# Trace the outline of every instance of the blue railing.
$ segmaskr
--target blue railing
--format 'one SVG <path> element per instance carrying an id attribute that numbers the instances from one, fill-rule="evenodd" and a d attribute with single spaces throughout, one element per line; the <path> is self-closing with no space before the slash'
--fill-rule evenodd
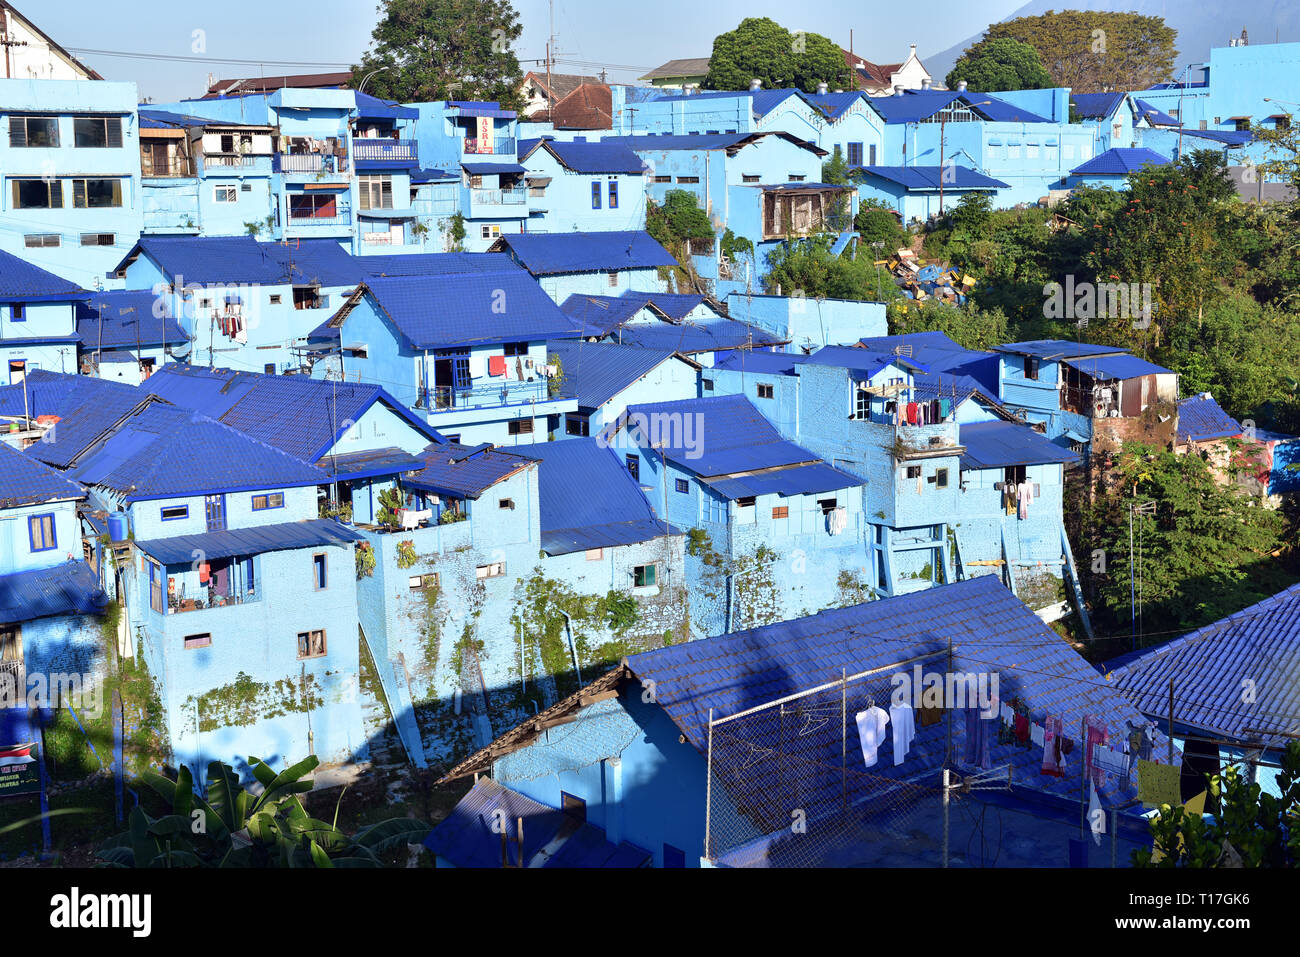
<path id="1" fill-rule="evenodd" d="M 360 138 L 354 139 L 352 145 L 354 158 L 359 161 L 365 160 L 412 161 L 418 162 L 418 145 L 416 141 L 375 138 L 374 139 Z"/>

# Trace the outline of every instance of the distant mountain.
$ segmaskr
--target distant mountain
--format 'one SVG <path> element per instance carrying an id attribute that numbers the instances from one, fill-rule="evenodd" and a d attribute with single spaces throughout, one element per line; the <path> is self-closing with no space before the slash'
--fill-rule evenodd
<path id="1" fill-rule="evenodd" d="M 1008 20 L 1070 9 L 1116 12 L 1135 12 L 1145 16 L 1162 16 L 1167 24 L 1177 30 L 1175 72 L 1181 71 L 1186 64 L 1208 62 L 1211 47 L 1227 46 L 1230 39 L 1238 37 L 1245 26 L 1252 44 L 1295 41 L 1300 39 L 1300 5 L 1292 0 L 1237 0 L 1233 4 L 1191 3 L 1180 0 L 1054 0 L 1033 0 L 1003 19 Z M 984 36 L 983 32 L 941 52 L 921 56 L 922 61 L 937 83 L 942 83 L 962 52 Z"/>

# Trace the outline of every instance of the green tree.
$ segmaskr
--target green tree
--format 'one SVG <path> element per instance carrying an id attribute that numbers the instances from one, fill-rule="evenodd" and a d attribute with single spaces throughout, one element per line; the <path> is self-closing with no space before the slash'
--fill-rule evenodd
<path id="1" fill-rule="evenodd" d="M 404 102 L 416 102 L 452 99 L 498 101 L 506 109 L 520 109 L 523 104 L 520 88 L 523 73 L 511 47 L 523 31 L 510 0 L 382 0 L 379 22 L 373 30 L 371 46 L 352 69 L 354 85 L 365 81 L 365 91 L 379 97 Z"/>
<path id="2" fill-rule="evenodd" d="M 966 81 L 970 90 L 984 92 L 1046 88 L 1052 86 L 1052 80 L 1037 49 L 1029 44 L 1009 37 L 997 37 L 980 40 L 961 55 L 946 79 L 946 84 L 950 89 L 957 90 L 959 81 Z"/>
<path id="3" fill-rule="evenodd" d="M 1111 90 L 1140 90 L 1169 79 L 1173 68 L 1177 31 L 1165 24 L 1163 18 L 1143 16 L 1139 14 L 1096 11 L 1065 10 L 1036 16 L 1022 17 L 989 25 L 985 40 L 1008 38 L 1027 43 L 1038 51 L 1051 79 L 1050 86 L 1069 87 L 1076 93 L 1099 92 Z"/>
<path id="4" fill-rule="evenodd" d="M 966 349 L 984 350 L 1009 341 L 1007 316 L 997 309 L 985 311 L 973 305 L 964 308 L 937 301 L 918 302 L 901 297 L 890 302 L 886 312 L 891 336 L 924 332 L 942 332 Z"/>
<path id="5" fill-rule="evenodd" d="M 1150 822 L 1154 850 L 1140 849 L 1133 852 L 1132 861 L 1135 867 L 1185 868 L 1190 867 L 1300 867 L 1300 742 L 1291 741 L 1280 756 L 1281 769 L 1276 775 L 1281 798 L 1264 793 L 1259 784 L 1249 783 L 1235 766 L 1209 778 L 1207 790 L 1213 800 L 1206 803 L 1210 818 L 1189 814 L 1183 807 L 1163 805 Z"/>
<path id="6" fill-rule="evenodd" d="M 877 242 L 883 243 L 880 253 L 886 256 L 907 245 L 909 240 L 908 234 L 901 224 L 899 217 L 895 210 L 882 201 L 872 198 L 867 198 L 860 201 L 858 212 L 853 225 L 861 238 L 861 243 L 875 254 L 873 244 Z"/>
<path id="7" fill-rule="evenodd" d="M 760 79 L 766 89 L 800 88 L 807 92 L 814 92 L 819 82 L 827 82 L 832 89 L 848 87 L 848 66 L 839 47 L 823 35 L 802 31 L 791 32 L 770 18 L 745 18 L 735 30 L 715 36 L 708 74 L 703 87 L 713 90 L 747 90 L 753 79 Z"/>

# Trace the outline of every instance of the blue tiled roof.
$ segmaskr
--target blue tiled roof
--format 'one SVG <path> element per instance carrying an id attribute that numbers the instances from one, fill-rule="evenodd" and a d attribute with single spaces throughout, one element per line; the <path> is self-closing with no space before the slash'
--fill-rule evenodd
<path id="1" fill-rule="evenodd" d="M 1245 609 L 1159 647 L 1128 655 L 1111 663 L 1105 678 L 1146 714 L 1166 715 L 1169 707 L 1169 681 L 1174 680 L 1176 723 L 1237 740 L 1261 740 L 1275 744 L 1286 744 L 1286 734 L 1300 734 L 1300 585 L 1296 585 Z M 1254 698 L 1246 703 L 1243 691 L 1248 681 Z M 1282 733 L 1256 735 L 1254 731 Z"/>
<path id="2" fill-rule="evenodd" d="M 1172 374 L 1169 370 L 1129 354 L 1114 355 L 1071 359 L 1066 359 L 1064 363 L 1095 379 L 1127 379 L 1147 375 Z"/>
<path id="3" fill-rule="evenodd" d="M 578 322 L 564 315 L 536 281 L 520 270 L 506 272 L 457 274 L 438 277 L 371 278 L 364 287 L 402 335 L 416 350 L 523 340 L 532 341 L 576 335 L 582 331 Z M 347 306 L 330 322 L 335 327 L 341 326 L 350 310 Z"/>
<path id="4" fill-rule="evenodd" d="M 640 867 L 649 863 L 651 854 L 625 842 L 616 846 L 605 838 L 603 831 L 585 822 L 575 825 L 571 818 L 559 810 L 547 807 L 486 777 L 478 780 L 465 796 L 424 840 L 425 847 L 457 868 L 500 868 L 502 864 L 502 842 L 497 820 L 506 821 L 506 865 L 514 867 L 526 866 L 546 847 L 559 839 L 563 829 L 572 831 L 545 861 L 541 867 Z M 523 818 L 522 843 L 516 828 Z"/>
<path id="5" fill-rule="evenodd" d="M 0 576 L 0 623 L 11 624 L 52 616 L 94 614 L 102 613 L 108 603 L 108 598 L 100 587 L 95 574 L 84 561 L 76 560 L 44 569 L 24 571 Z M 80 552 L 80 544 L 76 543 L 75 550 Z"/>
<path id="6" fill-rule="evenodd" d="M 81 375 L 58 373 L 40 369 L 32 369 L 21 384 L 0 386 L 0 415 L 67 415 L 86 403 L 98 401 L 109 396 L 121 396 L 138 403 L 140 397 L 135 387 L 123 383 Z"/>
<path id="7" fill-rule="evenodd" d="M 606 335 L 610 341 L 666 352 L 677 352 L 688 355 L 723 350 L 760 348 L 784 343 L 783 338 L 762 328 L 736 320 L 719 319 L 707 322 L 659 323 L 629 323 L 613 330 Z"/>
<path id="8" fill-rule="evenodd" d="M 71 476 L 86 485 L 101 485 L 121 492 L 128 502 L 162 497 L 325 484 L 327 477 L 321 470 L 215 420 L 188 410 L 155 403 L 127 418 L 108 437 L 78 458 Z"/>
<path id="9" fill-rule="evenodd" d="M 208 118 L 162 110 L 140 108 L 138 113 L 140 128 L 147 129 L 186 128 L 230 125 Z"/>
<path id="10" fill-rule="evenodd" d="M 892 352 L 895 348 L 910 347 L 911 356 L 934 372 L 942 372 L 991 358 L 990 353 L 966 349 L 941 332 L 921 332 L 910 334 L 862 338 L 858 341 L 866 348 L 881 352 Z"/>
<path id="11" fill-rule="evenodd" d="M 603 405 L 615 396 L 666 361 L 673 361 L 672 353 L 608 343 L 590 343 L 579 341 L 554 341 L 548 344 L 548 355 L 560 360 L 564 374 L 564 393 L 575 398 L 581 408 L 594 409 Z"/>
<path id="12" fill-rule="evenodd" d="M 793 375 L 797 364 L 801 363 L 807 357 L 798 354 L 737 349 L 722 353 L 714 362 L 711 368 L 715 369 L 748 372 L 772 375 Z"/>
<path id="13" fill-rule="evenodd" d="M 539 460 L 539 507 L 543 551 L 554 556 L 587 549 L 631 544 L 681 534 L 680 530 L 658 519 L 642 491 L 612 450 L 599 446 L 596 439 L 575 438 L 530 446 L 529 455 Z"/>
<path id="14" fill-rule="evenodd" d="M 739 472 L 820 461 L 817 455 L 784 439 L 773 425 L 743 396 L 731 395 L 634 405 L 627 408 L 628 423 L 648 422 L 658 434 L 649 436 L 663 446 L 662 453 L 668 460 L 700 476 L 724 476 Z"/>
<path id="15" fill-rule="evenodd" d="M 723 133 L 721 134 L 647 134 L 627 136 L 607 136 L 601 141 L 622 143 L 637 152 L 691 150 L 720 150 L 740 146 L 754 138 L 754 134 L 742 133 Z"/>
<path id="16" fill-rule="evenodd" d="M 136 547 L 165 565 L 190 564 L 196 551 L 211 559 L 251 555 L 304 548 L 345 545 L 364 540 L 361 533 L 332 519 L 314 519 L 216 531 L 135 542 Z"/>
<path id="17" fill-rule="evenodd" d="M 501 253 L 424 253 L 420 254 L 398 254 L 357 257 L 356 262 L 366 275 L 377 278 L 400 276 L 436 276 L 480 272 L 523 271 L 508 255 Z"/>
<path id="18" fill-rule="evenodd" d="M 500 108 L 499 102 L 491 101 L 447 101 L 447 106 L 455 110 L 462 116 L 486 117 L 506 119 L 516 119 L 516 112 Z"/>
<path id="19" fill-rule="evenodd" d="M 1045 339 L 1001 344 L 993 347 L 993 351 L 1021 355 L 1027 355 L 1045 359 L 1058 359 L 1122 354 L 1124 349 L 1095 344 L 1075 342 L 1069 340 Z"/>
<path id="20" fill-rule="evenodd" d="M 27 301 L 44 299 L 55 300 L 72 300 L 85 298 L 91 294 L 75 284 L 36 266 L 8 252 L 0 250 L 0 301 Z"/>
<path id="21" fill-rule="evenodd" d="M 709 708 L 717 720 L 801 691 L 831 684 L 826 696 L 808 699 L 827 703 L 836 715 L 825 732 L 800 748 L 800 759 L 816 760 L 815 748 L 824 745 L 827 774 L 799 779 L 811 787 L 834 788 L 833 804 L 839 807 L 841 779 L 842 743 L 838 718 L 841 678 L 882 668 L 879 678 L 847 683 L 849 715 L 863 709 L 869 692 L 878 704 L 889 696 L 891 672 L 911 672 L 913 666 L 897 664 L 925 654 L 933 657 L 918 666 L 926 675 L 946 671 L 948 642 L 952 641 L 954 671 L 999 674 L 999 695 L 1004 702 L 1017 695 L 1025 701 L 1032 720 L 1040 723 L 1049 715 L 1061 716 L 1066 735 L 1077 740 L 1084 715 L 1093 715 L 1117 730 L 1129 721 L 1146 723 L 1137 709 L 1113 689 L 1067 644 L 990 574 L 904 596 L 883 599 L 719 637 L 698 640 L 630 656 L 626 661 L 636 680 L 655 682 L 655 700 L 699 752 L 707 749 Z M 957 758 L 964 752 L 964 721 L 956 720 L 925 727 L 919 722 L 905 761 L 895 765 L 889 744 L 869 776 L 914 779 L 938 770 L 944 763 L 950 729 Z M 1011 764 L 1011 778 L 1019 785 L 1078 800 L 1079 771 L 1062 778 L 1041 775 L 1042 750 L 995 742 L 989 754 L 996 769 Z M 756 718 L 716 726 L 714 748 L 720 767 L 739 768 L 746 752 L 779 747 L 780 723 Z M 778 785 L 770 776 L 759 771 L 720 782 L 736 800 L 735 787 L 770 794 Z M 1128 800 L 1112 776 L 1098 789 L 1107 805 Z M 1157 753 L 1164 747 L 1164 737 L 1158 734 Z"/>
<path id="22" fill-rule="evenodd" d="M 585 233 L 543 233 L 502 236 L 491 248 L 510 250 L 533 276 L 565 273 L 641 269 L 675 265 L 677 260 L 645 231 L 610 231 Z"/>
<path id="23" fill-rule="evenodd" d="M 329 475 L 349 479 L 355 479 L 402 473 L 423 468 L 424 462 L 414 455 L 396 447 L 385 448 L 326 456 L 317 461 L 317 465 Z"/>
<path id="24" fill-rule="evenodd" d="M 142 236 L 114 271 L 120 271 L 141 252 L 153 260 L 169 278 L 181 276 L 186 283 L 215 284 L 259 283 L 280 285 L 284 280 L 284 268 L 267 253 L 265 246 L 250 237 Z"/>
<path id="25" fill-rule="evenodd" d="M 1223 130 L 1196 130 L 1184 128 L 1178 131 L 1180 135 L 1205 138 L 1229 147 L 1246 145 L 1253 141 L 1253 134 L 1248 130 L 1241 131 Z"/>
<path id="26" fill-rule="evenodd" d="M 903 186 L 909 190 L 921 191 L 939 189 L 941 184 L 947 190 L 1007 188 L 1008 184 L 961 165 L 954 165 L 949 167 L 931 166 L 865 166 L 860 169 L 865 173 Z"/>
<path id="27" fill-rule="evenodd" d="M 550 153 L 566 168 L 573 172 L 583 174 L 639 174 L 645 171 L 645 165 L 636 154 L 624 144 L 608 138 L 601 142 L 571 142 L 546 139 L 521 140 L 517 146 L 521 163 L 540 148 Z"/>
<path id="28" fill-rule="evenodd" d="M 803 357 L 801 362 L 816 365 L 825 365 L 848 369 L 855 373 L 868 378 L 890 365 L 894 365 L 906 369 L 916 368 L 925 369 L 925 365 L 918 360 L 908 356 L 894 354 L 890 351 L 843 346 L 823 346 L 810 355 Z"/>
<path id="29" fill-rule="evenodd" d="M 966 448 L 961 457 L 962 470 L 974 470 L 1054 463 L 1071 464 L 1079 462 L 1079 455 L 1054 444 L 1043 435 L 1024 425 L 1002 421 L 990 421 L 959 425 L 959 442 Z"/>
<path id="30" fill-rule="evenodd" d="M 429 446 L 419 456 L 422 468 L 402 481 L 405 486 L 451 496 L 476 499 L 489 488 L 534 464 L 531 457 L 495 449 L 486 443 L 474 446 L 449 442 Z"/>
<path id="31" fill-rule="evenodd" d="M 1242 435 L 1242 427 L 1220 407 L 1209 392 L 1198 394 L 1181 400 L 1178 404 L 1178 426 L 1177 435 L 1180 442 L 1201 441 Z"/>
<path id="32" fill-rule="evenodd" d="M 143 405 L 154 400 L 134 388 L 129 392 L 103 390 L 93 394 L 79 404 L 64 411 L 55 426 L 54 441 L 37 443 L 30 447 L 26 453 L 49 465 L 62 469 L 68 468 L 77 458 L 116 425 Z"/>
<path id="33" fill-rule="evenodd" d="M 966 105 L 979 104 L 970 108 L 990 121 L 1002 122 L 1047 123 L 1052 121 L 985 93 L 923 90 L 919 91 L 906 91 L 900 96 L 885 96 L 868 98 L 868 102 L 889 123 L 913 123 L 926 119 L 959 100 Z"/>
<path id="34" fill-rule="evenodd" d="M 265 254 L 281 267 L 281 281 L 296 284 L 317 284 L 325 286 L 354 286 L 364 278 L 365 266 L 358 257 L 354 257 L 334 240 L 322 239 L 309 239 L 284 242 L 262 242 L 258 244 Z"/>
<path id="35" fill-rule="evenodd" d="M 1075 108 L 1076 115 L 1084 119 L 1099 119 L 1108 117 L 1112 115 L 1125 98 L 1127 94 L 1123 92 L 1113 92 L 1109 93 L 1071 93 L 1070 102 Z"/>
<path id="36" fill-rule="evenodd" d="M 157 297 L 150 291 L 119 290 L 95 293 L 91 299 L 76 306 L 77 331 L 86 350 L 132 348 L 138 345 L 147 347 L 188 342 L 188 337 L 177 321 L 170 314 L 170 296 Z M 156 304 L 164 314 L 160 319 L 155 314 Z"/>
<path id="37" fill-rule="evenodd" d="M 644 302 L 620 296 L 592 296 L 574 293 L 561 304 L 561 311 L 580 323 L 582 336 L 603 336 L 624 323 L 646 307 Z"/>
<path id="38" fill-rule="evenodd" d="M 989 407 L 1002 408 L 996 389 L 991 389 L 972 376 L 962 375 L 915 373 L 913 380 L 913 397 L 917 402 L 945 398 L 953 400 L 954 404 L 959 404 L 976 395 Z"/>
<path id="39" fill-rule="evenodd" d="M 85 490 L 56 471 L 6 443 L 0 443 L 0 509 L 10 508 L 52 501 L 74 500 L 86 497 Z"/>
<path id="40" fill-rule="evenodd" d="M 1178 120 L 1144 100 L 1135 97 L 1133 103 L 1135 112 L 1139 118 L 1145 118 L 1154 126 L 1178 127 L 1180 124 Z"/>
<path id="41" fill-rule="evenodd" d="M 628 290 L 620 297 L 631 302 L 649 305 L 669 319 L 681 320 L 705 301 L 703 296 L 695 294 L 639 292 Z M 714 309 L 715 314 L 722 316 Z"/>
<path id="42" fill-rule="evenodd" d="M 141 389 L 183 408 L 201 412 L 257 440 L 307 462 L 315 462 L 337 442 L 350 423 L 358 422 L 375 403 L 382 403 L 431 441 L 439 441 L 439 434 L 375 384 L 326 381 L 298 375 L 283 376 L 169 363 L 141 384 Z"/>
<path id="43" fill-rule="evenodd" d="M 1148 164 L 1159 166 L 1169 164 L 1169 159 L 1149 149 L 1143 148 L 1110 148 L 1071 170 L 1071 175 L 1126 175 Z"/>

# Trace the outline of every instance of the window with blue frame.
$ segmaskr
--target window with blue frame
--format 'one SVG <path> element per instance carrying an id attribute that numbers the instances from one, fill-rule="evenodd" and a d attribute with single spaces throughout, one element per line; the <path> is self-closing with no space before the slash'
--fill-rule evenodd
<path id="1" fill-rule="evenodd" d="M 275 509 L 284 507 L 284 497 L 283 493 L 252 495 L 252 510 L 256 511 L 260 510 Z"/>
<path id="2" fill-rule="evenodd" d="M 726 506 L 724 502 L 713 498 L 710 496 L 702 496 L 702 503 L 703 516 L 706 521 L 718 523 L 722 523 L 726 521 Z"/>
<path id="3" fill-rule="evenodd" d="M 57 547 L 57 542 L 55 528 L 55 515 L 51 514 L 34 515 L 29 517 L 29 535 L 32 552 L 50 550 Z"/>
<path id="4" fill-rule="evenodd" d="M 608 208 L 613 209 L 618 208 L 618 182 L 611 179 L 608 183 Z"/>
<path id="5" fill-rule="evenodd" d="M 11 314 L 11 321 L 16 322 L 22 322 L 26 321 L 25 304 L 15 303 L 10 306 Z"/>
<path id="6" fill-rule="evenodd" d="M 327 586 L 327 556 L 323 553 L 318 553 L 313 556 L 313 581 L 315 590 L 324 590 Z"/>
<path id="7" fill-rule="evenodd" d="M 593 181 L 591 185 L 592 209 L 600 209 L 602 197 L 601 194 L 601 185 L 599 181 Z"/>
<path id="8" fill-rule="evenodd" d="M 851 142 L 847 144 L 847 161 L 850 166 L 861 166 L 863 158 L 863 144 L 860 142 Z"/>
<path id="9" fill-rule="evenodd" d="M 173 506 L 169 507 L 162 507 L 160 510 L 160 520 L 165 522 L 184 519 L 188 517 L 188 506 Z"/>
<path id="10" fill-rule="evenodd" d="M 677 478 L 675 481 L 675 488 L 678 493 L 689 494 L 689 482 L 687 479 Z"/>

